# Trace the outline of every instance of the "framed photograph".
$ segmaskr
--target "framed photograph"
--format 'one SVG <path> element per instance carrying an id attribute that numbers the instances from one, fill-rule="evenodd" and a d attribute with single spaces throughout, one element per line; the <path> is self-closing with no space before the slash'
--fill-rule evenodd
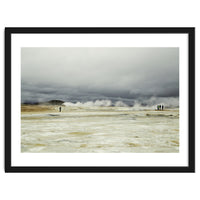
<path id="1" fill-rule="evenodd" d="M 48 28 L 10 28 L 5 28 L 5 172 L 195 172 L 195 80 L 195 28 L 188 27 L 166 28 Z"/>

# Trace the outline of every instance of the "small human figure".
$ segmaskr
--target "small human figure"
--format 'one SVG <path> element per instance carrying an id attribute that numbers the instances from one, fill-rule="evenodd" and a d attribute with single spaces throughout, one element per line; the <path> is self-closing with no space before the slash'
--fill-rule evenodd
<path id="1" fill-rule="evenodd" d="M 161 108 L 162 111 L 164 107 L 162 103 Z"/>
<path id="2" fill-rule="evenodd" d="M 61 107 L 59 107 L 59 112 L 61 112 Z"/>

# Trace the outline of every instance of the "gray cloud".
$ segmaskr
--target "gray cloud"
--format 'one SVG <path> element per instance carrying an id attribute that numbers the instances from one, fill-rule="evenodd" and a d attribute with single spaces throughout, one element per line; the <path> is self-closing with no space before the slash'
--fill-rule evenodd
<path id="1" fill-rule="evenodd" d="M 112 98 L 115 99 L 135 99 L 143 97 L 179 97 L 179 48 L 21 48 L 21 67 L 22 89 L 22 101 L 38 101 L 55 99 L 70 100 L 84 100 Z"/>

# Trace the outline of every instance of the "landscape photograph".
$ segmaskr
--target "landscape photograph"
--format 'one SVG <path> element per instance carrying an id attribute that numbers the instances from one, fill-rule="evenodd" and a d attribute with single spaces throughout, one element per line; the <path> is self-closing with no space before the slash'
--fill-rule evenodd
<path id="1" fill-rule="evenodd" d="M 179 153 L 179 47 L 21 47 L 21 152 L 24 153 Z"/>

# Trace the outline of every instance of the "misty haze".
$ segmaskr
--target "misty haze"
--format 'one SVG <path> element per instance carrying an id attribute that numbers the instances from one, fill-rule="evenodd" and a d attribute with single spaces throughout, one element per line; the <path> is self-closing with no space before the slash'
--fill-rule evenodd
<path id="1" fill-rule="evenodd" d="M 57 47 L 47 48 L 43 47 L 33 48 L 21 48 L 21 152 L 61 152 L 65 153 L 94 152 L 110 153 L 115 152 L 139 152 L 143 153 L 152 152 L 170 152 L 175 153 L 179 151 L 179 48 L 152 47 L 138 48 L 87 47 L 68 47 L 64 48 Z"/>

